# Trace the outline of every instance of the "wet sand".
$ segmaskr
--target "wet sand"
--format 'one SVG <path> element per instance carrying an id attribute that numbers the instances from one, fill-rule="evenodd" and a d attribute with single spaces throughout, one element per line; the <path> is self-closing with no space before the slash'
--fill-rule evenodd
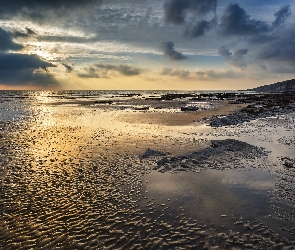
<path id="1" fill-rule="evenodd" d="M 226 115 L 244 107 L 244 104 L 228 104 L 222 101 L 210 109 L 191 112 L 180 112 L 174 100 L 158 111 L 152 108 L 142 111 L 114 106 L 89 103 L 61 103 L 52 105 L 47 103 L 32 101 L 19 104 L 26 115 L 19 119 L 2 120 L 0 134 L 1 152 L 1 188 L 0 249 L 238 249 L 287 249 L 295 245 L 293 208 L 295 203 L 294 176 L 294 130 L 295 112 L 246 122 L 240 124 L 214 128 L 194 121 L 212 115 Z M 132 99 L 132 106 L 136 101 L 141 105 L 140 101 Z"/>
<path id="2" fill-rule="evenodd" d="M 141 112 L 136 114 L 130 114 L 122 116 L 120 120 L 125 121 L 131 123 L 141 123 L 161 125 L 172 126 L 181 126 L 192 125 L 193 122 L 195 125 L 197 120 L 199 124 L 204 124 L 205 122 L 203 119 L 207 117 L 221 115 L 227 115 L 241 109 L 247 105 L 243 104 L 237 105 L 228 104 L 228 101 L 222 101 L 218 102 L 218 106 L 212 110 L 200 110 L 189 112 L 176 112 L 171 115 L 171 113 L 161 112 L 144 112 L 146 113 Z"/>

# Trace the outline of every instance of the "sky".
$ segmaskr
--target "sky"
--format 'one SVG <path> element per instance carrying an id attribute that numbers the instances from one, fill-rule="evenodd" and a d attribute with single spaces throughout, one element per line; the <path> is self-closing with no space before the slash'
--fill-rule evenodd
<path id="1" fill-rule="evenodd" d="M 245 1 L 227 0 L 26 0 L 1 1 L 0 16 L 0 89 L 18 89 L 55 90 L 59 89 L 98 90 L 242 90 L 294 78 L 295 68 L 295 0 L 249 0 Z"/>

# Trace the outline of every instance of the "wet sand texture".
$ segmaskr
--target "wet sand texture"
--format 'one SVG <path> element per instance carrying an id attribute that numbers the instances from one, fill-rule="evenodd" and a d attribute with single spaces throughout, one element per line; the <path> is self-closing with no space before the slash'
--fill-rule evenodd
<path id="1" fill-rule="evenodd" d="M 215 103 L 216 114 L 202 119 L 208 126 L 193 122 L 199 119 L 201 110 L 182 113 L 179 108 L 184 105 L 192 104 L 188 101 L 182 103 L 172 95 L 163 95 L 160 100 L 137 100 L 138 96 L 124 96 L 124 105 L 155 105 L 146 110 L 122 109 L 122 104 L 116 105 L 113 97 L 110 103 L 81 102 L 77 101 L 54 103 L 46 102 L 34 93 L 28 93 L 25 98 L 6 98 L 1 110 L 0 136 L 1 172 L 0 201 L 0 249 L 295 249 L 295 220 L 293 212 L 295 203 L 294 174 L 295 161 L 294 157 L 295 105 L 290 101 L 287 107 L 259 111 L 258 115 L 253 111 L 236 111 L 232 114 L 220 113 L 222 102 Z M 153 118 L 154 114 L 160 117 L 159 111 L 153 109 L 158 105 L 163 105 L 163 122 Z M 209 122 L 218 119 L 242 121 L 234 124 L 221 122 L 217 125 Z M 240 118 L 240 112 L 247 112 L 251 118 L 247 121 Z M 173 123 L 174 115 L 186 117 L 181 125 L 177 120 Z M 225 204 L 226 210 L 219 209 L 213 202 Z M 235 111 L 238 105 L 248 106 L 236 99 Z M 224 190 L 231 191 L 231 196 L 221 195 Z M 258 98 L 268 104 L 269 96 Z M 228 207 L 232 200 L 236 201 L 236 206 Z M 246 212 L 247 208 L 253 208 L 253 213 Z M 241 204 L 245 209 L 236 211 Z M 200 210 L 194 209 L 193 203 Z"/>

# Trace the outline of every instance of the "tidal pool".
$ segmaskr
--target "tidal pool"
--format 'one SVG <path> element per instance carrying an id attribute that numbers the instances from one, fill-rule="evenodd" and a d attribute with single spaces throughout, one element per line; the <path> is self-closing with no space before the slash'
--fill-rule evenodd
<path id="1" fill-rule="evenodd" d="M 223 171 L 211 169 L 206 170 L 202 170 L 198 173 L 194 172 L 181 172 L 173 174 L 169 172 L 163 173 L 156 171 L 152 171 L 151 174 L 143 176 L 144 187 L 144 191 L 148 197 L 147 202 L 152 199 L 156 206 L 165 206 L 167 209 L 164 215 L 168 215 L 172 218 L 182 213 L 199 222 L 208 225 L 213 225 L 224 227 L 229 227 L 242 218 L 246 221 L 252 221 L 257 220 L 261 221 L 265 220 L 270 212 L 270 203 L 269 192 L 274 190 L 276 178 L 267 171 L 262 169 L 256 169 L 237 170 L 227 170 Z"/>

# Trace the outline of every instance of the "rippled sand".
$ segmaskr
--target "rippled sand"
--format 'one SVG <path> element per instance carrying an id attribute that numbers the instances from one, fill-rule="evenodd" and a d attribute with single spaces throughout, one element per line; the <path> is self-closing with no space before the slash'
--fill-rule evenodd
<path id="1" fill-rule="evenodd" d="M 282 247 L 295 245 L 293 212 L 295 197 L 293 168 L 286 167 L 286 159 L 294 163 L 294 114 L 290 114 L 222 128 L 213 128 L 192 122 L 205 114 L 198 111 L 194 113 L 138 111 L 130 109 L 123 110 L 100 105 L 50 104 L 35 101 L 16 104 L 26 114 L 19 120 L 2 121 L 0 127 L 1 179 L 0 206 L 1 210 L 0 225 L 0 249 L 245 249 L 289 249 Z M 240 107 L 232 105 L 229 110 L 221 103 L 215 112 L 231 112 Z"/>

